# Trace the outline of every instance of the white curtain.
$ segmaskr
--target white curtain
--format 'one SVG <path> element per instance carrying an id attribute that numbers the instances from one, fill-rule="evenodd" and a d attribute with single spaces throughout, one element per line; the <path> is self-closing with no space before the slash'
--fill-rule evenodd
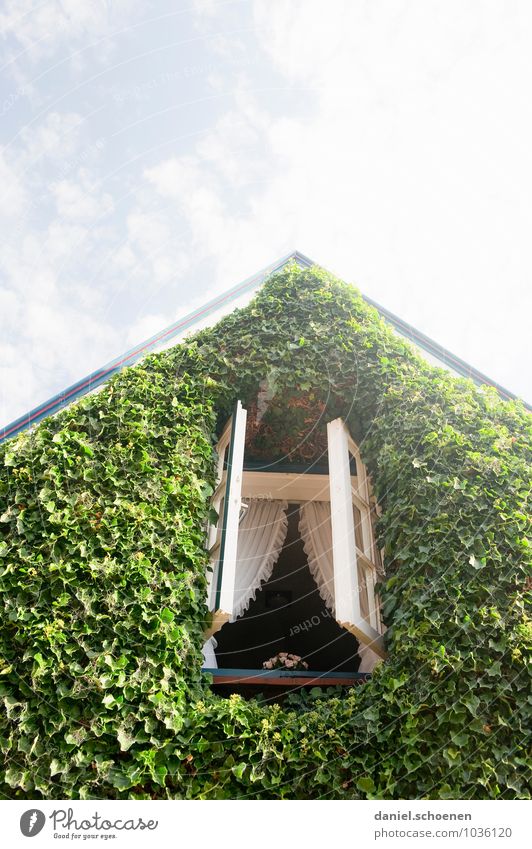
<path id="1" fill-rule="evenodd" d="M 332 534 L 330 508 L 329 502 L 312 501 L 301 504 L 299 529 L 308 561 L 310 571 L 317 585 L 321 597 L 330 611 L 335 614 L 334 593 L 334 579 Z"/>
<path id="2" fill-rule="evenodd" d="M 202 649 L 204 660 L 202 668 L 218 668 L 217 659 L 215 653 L 215 649 L 217 646 L 217 642 L 214 637 L 210 637 L 204 644 Z"/>
<path id="3" fill-rule="evenodd" d="M 307 556 L 310 571 L 318 587 L 320 595 L 331 612 L 335 615 L 333 549 L 330 502 L 305 502 L 300 507 L 300 520 L 299 529 L 304 545 L 304 549 Z M 369 673 L 380 659 L 370 648 L 360 642 L 359 647 L 359 655 L 361 659 L 359 671 Z M 358 589 L 361 612 L 363 617 L 368 618 L 368 598 L 366 585 L 363 575 L 363 568 L 358 564 Z"/>
<path id="4" fill-rule="evenodd" d="M 303 542 L 311 573 L 318 587 L 319 592 L 331 612 L 335 613 L 334 592 L 334 577 L 332 532 L 330 503 L 313 501 L 301 504 L 299 529 Z M 361 612 L 363 617 L 368 618 L 369 611 L 367 591 L 363 568 L 358 564 L 358 588 Z"/>
<path id="5" fill-rule="evenodd" d="M 245 499 L 249 506 L 239 524 L 233 619 L 229 621 L 234 621 L 246 611 L 263 583 L 269 579 L 283 546 L 286 535 L 288 522 L 286 513 L 287 503 L 279 500 Z"/>

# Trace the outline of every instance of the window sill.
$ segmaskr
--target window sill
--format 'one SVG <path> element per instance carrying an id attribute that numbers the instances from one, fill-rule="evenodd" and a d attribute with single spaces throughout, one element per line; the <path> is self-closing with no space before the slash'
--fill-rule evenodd
<path id="1" fill-rule="evenodd" d="M 239 669 L 204 668 L 203 672 L 213 676 L 213 684 L 234 684 L 280 686 L 296 686 L 300 687 L 313 686 L 352 686 L 365 683 L 372 677 L 369 673 L 331 672 L 304 670 L 293 671 L 287 670 Z"/>

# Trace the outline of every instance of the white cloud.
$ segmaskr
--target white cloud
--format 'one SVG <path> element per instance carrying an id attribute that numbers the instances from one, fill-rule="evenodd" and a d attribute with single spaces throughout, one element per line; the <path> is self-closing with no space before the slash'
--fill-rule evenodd
<path id="1" fill-rule="evenodd" d="M 138 6 L 137 0 L 120 0 L 89 2 L 82 0 L 43 0 L 37 4 L 32 0 L 6 0 L 0 14 L 0 35 L 12 38 L 22 50 L 25 57 L 33 61 L 50 56 L 61 46 L 73 47 L 77 43 L 111 32 L 113 25 L 130 20 L 130 15 Z"/>
<path id="2" fill-rule="evenodd" d="M 79 145 L 80 137 L 80 132 L 83 126 L 82 116 L 77 113 L 60 113 L 56 111 L 46 114 L 41 122 L 23 128 L 20 135 L 23 146 L 22 162 L 27 168 L 35 163 L 39 163 L 46 157 L 53 159 L 60 160 L 72 155 Z"/>
<path id="3" fill-rule="evenodd" d="M 182 157 L 180 160 L 173 158 L 163 161 L 158 165 L 149 169 L 144 172 L 144 176 L 150 184 L 154 186 L 158 193 L 163 197 L 168 197 L 179 198 L 183 195 L 187 185 L 191 183 L 191 170 L 195 165 L 195 160 L 191 157 Z"/>
<path id="4" fill-rule="evenodd" d="M 79 148 L 78 115 L 51 113 L 33 134 L 26 131 L 10 152 L 10 158 L 0 158 L 0 176 L 4 216 L 0 249 L 0 337 L 2 344 L 0 355 L 1 382 L 0 415 L 4 423 L 31 408 L 51 394 L 50 387 L 58 388 L 58 380 L 66 385 L 98 365 L 113 352 L 114 335 L 110 321 L 98 317 L 102 304 L 98 284 L 93 278 L 100 243 L 105 244 L 102 222 L 114 208 L 112 196 L 101 189 L 87 168 L 77 168 L 69 180 L 49 181 L 51 159 L 63 162 L 66 153 L 73 156 Z M 47 201 L 51 198 L 55 201 L 55 213 Z"/>
<path id="5" fill-rule="evenodd" d="M 88 174 L 85 169 L 80 169 L 78 175 L 78 181 L 68 180 L 62 180 L 51 185 L 50 190 L 55 199 L 58 215 L 68 221 L 84 221 L 99 220 L 112 212 L 114 207 L 113 200 L 110 194 L 102 191 L 90 181 Z"/>
<path id="6" fill-rule="evenodd" d="M 0 150 L 0 214 L 12 219 L 14 216 L 21 215 L 27 207 L 29 199 L 28 193 L 21 176 L 17 172 L 15 168 L 8 162 L 4 154 Z"/>
<path id="7" fill-rule="evenodd" d="M 127 241 L 121 248 L 117 256 L 119 266 L 128 262 L 132 272 L 154 283 L 161 283 L 181 274 L 188 265 L 189 259 L 185 257 L 178 231 L 172 227 L 172 221 L 168 215 L 157 211 L 148 210 L 136 205 L 127 217 Z"/>
<path id="8" fill-rule="evenodd" d="M 217 10 L 216 7 L 216 0 L 193 0 L 192 5 L 197 14 L 202 15 L 206 15 L 211 16 L 215 14 Z"/>
<path id="9" fill-rule="evenodd" d="M 4 316 L 4 330 L 6 330 L 8 323 L 17 325 L 19 320 L 21 303 L 19 298 L 13 290 L 1 286 L 0 289 L 0 316 Z M 3 334 L 1 339 L 4 339 Z"/>

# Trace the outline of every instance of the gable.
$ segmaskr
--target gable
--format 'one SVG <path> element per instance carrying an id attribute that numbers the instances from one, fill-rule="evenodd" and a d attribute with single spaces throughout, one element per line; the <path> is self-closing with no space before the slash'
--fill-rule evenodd
<path id="1" fill-rule="evenodd" d="M 3 718 L 2 746 L 8 762 L 3 793 L 20 798 L 310 798 L 330 792 L 337 798 L 526 798 L 529 794 L 526 752 L 528 674 L 526 664 L 530 627 L 525 605 L 527 555 L 525 502 L 529 478 L 529 418 L 518 403 L 508 403 L 423 362 L 353 290 L 321 271 L 288 267 L 266 284 L 251 304 L 188 341 L 115 375 L 104 388 L 1 447 L 0 585 Z M 288 709 L 214 697 L 201 673 L 206 588 L 204 530 L 214 478 L 213 441 L 236 398 L 254 399 L 264 377 L 275 387 L 273 398 L 286 401 L 306 392 L 318 398 L 317 415 L 329 420 L 342 416 L 355 436 L 383 511 L 377 534 L 385 552 L 386 582 L 381 587 L 389 658 L 369 683 L 342 696 L 311 697 Z"/>
<path id="2" fill-rule="evenodd" d="M 170 325 L 151 337 L 80 380 L 0 429 L 0 443 L 64 408 L 79 398 L 94 391 L 123 369 L 135 364 L 150 353 L 165 350 L 193 328 L 217 318 L 236 302 L 256 291 L 273 274 L 292 264 L 303 269 L 311 268 L 314 264 L 310 259 L 299 252 L 295 251 L 233 287 Z M 478 386 L 493 386 L 504 400 L 515 400 L 517 396 L 492 380 L 368 297 L 362 296 L 366 303 L 373 307 L 402 337 L 411 341 L 428 361 L 449 371 L 456 376 L 470 379 Z M 525 401 L 526 408 L 531 409 Z"/>

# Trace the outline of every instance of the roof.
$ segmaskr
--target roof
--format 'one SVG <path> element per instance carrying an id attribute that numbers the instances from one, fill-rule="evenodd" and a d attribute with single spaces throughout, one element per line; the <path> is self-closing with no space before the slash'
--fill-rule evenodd
<path id="1" fill-rule="evenodd" d="M 60 392 L 41 404 L 0 429 L 0 443 L 14 436 L 48 416 L 59 411 L 75 400 L 92 391 L 107 381 L 112 375 L 133 364 L 147 354 L 167 347 L 169 342 L 176 341 L 188 330 L 241 297 L 260 287 L 268 277 L 293 262 L 304 268 L 316 265 L 311 259 L 298 251 L 294 251 L 212 299 L 199 308 L 189 313 L 151 337 Z M 363 295 L 363 299 L 377 310 L 381 316 L 399 332 L 441 365 L 459 376 L 471 379 L 478 385 L 487 385 L 495 388 L 503 400 L 514 400 L 517 396 L 440 345 L 368 297 Z M 532 408 L 525 403 L 528 410 Z"/>

